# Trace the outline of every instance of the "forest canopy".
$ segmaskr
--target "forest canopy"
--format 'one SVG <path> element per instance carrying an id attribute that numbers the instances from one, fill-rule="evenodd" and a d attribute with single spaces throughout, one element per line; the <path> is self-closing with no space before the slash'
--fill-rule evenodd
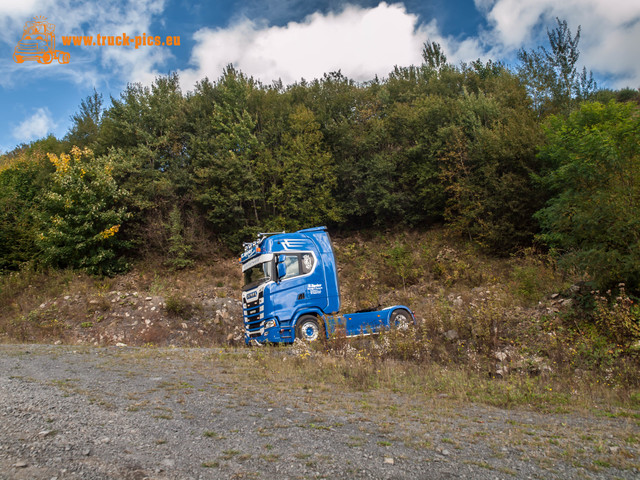
<path id="1" fill-rule="evenodd" d="M 563 20 L 549 34 L 549 46 L 519 53 L 520 63 L 513 69 L 493 61 L 451 65 L 437 43 L 426 42 L 421 65 L 395 68 L 386 78 L 357 83 L 338 72 L 285 87 L 279 82 L 266 86 L 229 65 L 217 80 L 202 79 L 190 93 L 182 92 L 177 74 L 158 77 L 150 86 L 132 84 L 107 103 L 98 91 L 82 101 L 65 138 L 49 136 L 0 156 L 0 271 L 16 270 L 26 263 L 85 269 L 94 274 L 113 274 L 126 269 L 128 257 L 159 251 L 177 269 L 206 254 L 214 238 L 234 250 L 258 231 L 291 230 L 323 224 L 338 230 L 372 228 L 425 228 L 442 223 L 497 255 L 506 255 L 534 244 L 552 249 L 568 264 L 582 268 L 603 286 L 623 281 L 636 291 L 640 285 L 640 221 L 638 129 L 640 93 L 636 90 L 598 90 L 589 72 L 578 67 L 580 29 L 574 37 Z"/>

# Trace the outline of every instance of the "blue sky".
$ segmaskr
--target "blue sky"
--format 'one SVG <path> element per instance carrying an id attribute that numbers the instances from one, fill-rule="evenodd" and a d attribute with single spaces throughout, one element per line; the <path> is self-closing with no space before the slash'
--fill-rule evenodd
<path id="1" fill-rule="evenodd" d="M 0 0 L 0 153 L 53 132 L 58 137 L 64 136 L 70 125 L 70 116 L 77 111 L 80 101 L 95 90 L 102 93 L 108 105 L 110 95 L 117 97 L 128 82 L 151 83 L 156 76 L 174 71 L 179 73 L 183 90 L 188 91 L 203 77 L 218 78 L 224 66 L 230 63 L 268 84 L 280 77 L 286 85 L 302 78 L 311 79 L 339 69 L 347 76 L 363 82 L 377 76 L 385 77 L 394 65 L 419 64 L 421 45 L 428 39 L 440 42 L 452 63 L 490 58 L 512 64 L 519 48 L 532 48 L 545 42 L 546 27 L 554 27 L 556 16 L 567 20 L 573 32 L 582 25 L 580 62 L 593 71 L 600 85 L 612 88 L 640 88 L 640 0 L 409 0 L 399 3 L 370 0 L 256 0 L 234 1 L 138 0 L 104 0 L 97 2 L 70 0 Z M 57 49 L 70 53 L 70 63 L 61 65 L 55 60 L 49 65 L 29 61 L 19 64 L 13 61 L 14 48 L 22 35 L 24 24 L 35 16 L 43 16 L 56 26 Z M 62 46 L 62 35 L 140 35 L 144 33 L 156 36 L 180 36 L 180 46 L 143 46 L 139 48 L 110 46 Z"/>

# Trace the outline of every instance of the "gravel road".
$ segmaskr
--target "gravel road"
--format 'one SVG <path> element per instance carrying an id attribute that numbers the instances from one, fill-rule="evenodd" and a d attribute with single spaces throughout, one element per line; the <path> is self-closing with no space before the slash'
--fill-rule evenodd
<path id="1" fill-rule="evenodd" d="M 328 478 L 425 479 L 456 478 L 500 479 L 523 478 L 640 478 L 640 428 L 638 418 L 533 412 L 524 409 L 504 410 L 481 405 L 455 403 L 443 395 L 420 401 L 402 393 L 342 392 L 329 385 L 316 390 L 306 387 L 285 388 L 246 382 L 246 369 L 252 367 L 245 351 L 192 349 L 108 348 L 31 345 L 0 345 L 0 479 L 91 479 Z"/>

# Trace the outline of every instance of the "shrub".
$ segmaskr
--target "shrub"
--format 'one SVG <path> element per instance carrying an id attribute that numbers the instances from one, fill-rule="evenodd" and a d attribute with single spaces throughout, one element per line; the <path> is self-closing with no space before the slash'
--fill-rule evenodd
<path id="1" fill-rule="evenodd" d="M 167 264 L 174 270 L 182 269 L 193 265 L 193 260 L 189 258 L 192 247 L 186 243 L 183 234 L 183 228 L 180 210 L 175 206 L 169 214 L 169 223 L 168 228 L 170 236 L 169 239 L 169 246 Z"/>
<path id="2" fill-rule="evenodd" d="M 111 175 L 111 165 L 94 158 L 91 150 L 73 147 L 70 155 L 62 154 L 58 157 L 52 153 L 47 156 L 56 169 L 49 189 L 43 194 L 40 232 L 38 239 L 45 263 L 57 267 L 83 269 L 92 274 L 103 275 L 112 275 L 127 268 L 126 262 L 120 254 L 128 245 L 119 232 L 122 225 L 129 218 L 129 214 L 120 202 L 127 193 L 120 189 Z"/>
<path id="3" fill-rule="evenodd" d="M 618 295 L 612 296 L 610 290 L 604 295 L 597 293 L 595 297 L 595 304 L 594 315 L 596 323 L 600 329 L 614 339 L 618 344 L 627 345 L 640 339 L 640 308 L 626 293 L 622 283 Z"/>
<path id="4" fill-rule="evenodd" d="M 549 170 L 543 181 L 556 193 L 545 208 L 535 213 L 544 231 L 538 238 L 560 251 L 560 264 L 566 267 L 575 266 L 590 274 L 602 291 L 611 288 L 623 281 L 632 292 L 640 289 L 640 219 L 640 170 L 637 165 L 640 154 L 640 112 L 637 105 L 611 102 L 606 105 L 596 103 L 585 104 L 567 118 L 552 117 L 547 130 L 547 142 L 539 154 Z"/>

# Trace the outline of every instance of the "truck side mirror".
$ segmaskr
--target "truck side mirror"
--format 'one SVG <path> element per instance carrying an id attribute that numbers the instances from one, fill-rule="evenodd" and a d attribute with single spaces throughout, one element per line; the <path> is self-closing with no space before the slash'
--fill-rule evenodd
<path id="1" fill-rule="evenodd" d="M 277 268 L 277 272 L 278 280 L 286 276 L 286 265 L 278 259 Z M 280 256 L 283 257 L 284 260 L 284 256 Z"/>

